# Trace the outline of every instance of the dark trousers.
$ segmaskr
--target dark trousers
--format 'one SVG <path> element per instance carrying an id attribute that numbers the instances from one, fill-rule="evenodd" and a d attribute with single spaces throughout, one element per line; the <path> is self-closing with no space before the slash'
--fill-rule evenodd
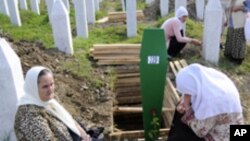
<path id="1" fill-rule="evenodd" d="M 168 50 L 168 55 L 170 55 L 172 57 L 176 57 L 185 46 L 187 44 L 185 43 L 178 42 L 175 36 L 171 37 L 170 40 Z M 183 36 L 183 30 L 180 31 L 182 36 Z"/>
<path id="2" fill-rule="evenodd" d="M 169 134 L 168 139 L 167 141 L 206 141 L 202 138 L 199 138 L 193 131 L 192 129 L 181 121 L 181 116 L 182 118 L 183 114 L 181 114 L 176 110 L 174 115 L 171 127 Z"/>

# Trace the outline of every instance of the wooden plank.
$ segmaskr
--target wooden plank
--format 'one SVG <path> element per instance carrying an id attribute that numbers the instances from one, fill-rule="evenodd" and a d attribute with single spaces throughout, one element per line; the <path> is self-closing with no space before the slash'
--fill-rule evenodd
<path id="1" fill-rule="evenodd" d="M 127 78 L 117 79 L 115 83 L 117 84 L 128 83 L 139 83 L 140 82 L 140 78 L 138 77 L 131 77 L 133 78 L 128 77 Z"/>
<path id="2" fill-rule="evenodd" d="M 142 130 L 135 130 L 133 131 L 127 131 L 113 132 L 109 134 L 110 137 L 125 138 L 135 139 L 138 138 L 144 138 L 144 131 Z M 169 128 L 163 128 L 161 129 L 160 130 L 160 135 L 158 136 L 167 136 L 170 130 Z"/>
<path id="3" fill-rule="evenodd" d="M 117 65 L 132 64 L 139 64 L 140 60 L 141 59 L 136 59 L 132 60 L 134 59 L 130 60 L 132 59 L 129 59 L 125 60 L 98 60 L 97 64 L 100 65 Z"/>
<path id="4" fill-rule="evenodd" d="M 129 49 L 139 49 L 141 48 L 141 44 L 94 44 L 93 47 L 95 50 L 99 50 L 114 49 L 124 48 Z"/>
<path id="5" fill-rule="evenodd" d="M 128 92 L 116 93 L 116 97 L 125 97 L 136 96 L 140 96 L 141 94 L 141 92 L 139 91 L 135 91 L 131 92 Z"/>
<path id="6" fill-rule="evenodd" d="M 119 80 L 119 78 L 123 78 L 128 77 L 126 78 L 131 77 L 140 77 L 140 76 L 139 72 L 135 72 L 137 73 L 131 73 L 117 74 L 116 76 Z"/>
<path id="7" fill-rule="evenodd" d="M 115 89 L 115 92 L 118 93 L 127 92 L 140 91 L 140 87 L 138 86 L 133 86 L 135 87 L 130 86 L 128 87 L 120 87 L 119 89 L 119 87 Z"/>
<path id="8" fill-rule="evenodd" d="M 132 49 L 122 48 L 108 49 L 108 48 L 104 50 L 103 49 L 101 50 L 97 50 L 99 49 L 95 50 L 93 48 L 92 54 L 95 55 L 105 54 L 109 55 L 116 54 L 131 54 L 138 55 L 139 57 L 140 50 L 138 49 Z"/>
<path id="9" fill-rule="evenodd" d="M 118 113 L 142 113 L 143 111 L 142 107 L 115 107 L 114 109 L 113 107 L 113 112 Z M 172 112 L 176 109 L 172 108 L 164 108 L 163 107 L 162 112 Z"/>
<path id="10" fill-rule="evenodd" d="M 137 56 L 129 55 L 131 56 L 125 55 L 116 55 L 114 56 L 94 56 L 94 59 L 101 60 L 139 60 L 139 56 L 135 55 Z"/>
<path id="11" fill-rule="evenodd" d="M 131 96 L 129 97 L 117 97 L 116 99 L 119 105 L 126 104 L 141 103 L 141 96 Z"/>
<path id="12" fill-rule="evenodd" d="M 180 61 L 174 61 L 174 65 L 176 66 L 177 70 L 178 73 L 182 68 L 182 67 L 179 62 Z"/>
<path id="13" fill-rule="evenodd" d="M 175 76 L 177 75 L 177 71 L 172 61 L 170 61 L 169 64 L 171 69 Z"/>
<path id="14" fill-rule="evenodd" d="M 180 63 L 182 66 L 183 67 L 189 66 L 188 65 L 187 63 L 186 60 L 182 59 L 181 58 Z"/>
<path id="15" fill-rule="evenodd" d="M 109 22 L 125 22 L 126 20 L 126 13 L 124 11 L 120 11 L 118 12 L 109 12 L 108 15 L 109 18 Z M 142 11 L 143 10 L 137 10 L 136 12 L 136 16 L 137 20 L 142 20 L 144 19 L 144 15 Z"/>

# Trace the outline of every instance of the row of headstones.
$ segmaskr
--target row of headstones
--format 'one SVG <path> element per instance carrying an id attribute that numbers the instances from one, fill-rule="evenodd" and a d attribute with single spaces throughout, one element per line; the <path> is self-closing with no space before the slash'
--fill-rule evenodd
<path id="1" fill-rule="evenodd" d="M 220 1 L 216 0 L 209 0 L 207 5 L 205 14 L 207 18 L 205 18 L 204 34 L 203 39 L 203 55 L 205 59 L 211 62 L 218 63 L 219 57 L 219 48 L 221 29 L 222 19 L 222 10 L 221 6 Z M 52 10 L 49 8 L 52 4 L 47 3 L 48 11 L 51 11 L 49 15 L 52 26 L 53 33 L 55 45 L 58 49 L 68 54 L 73 54 L 73 47 L 71 31 L 68 10 L 66 10 L 65 6 L 61 0 L 46 0 L 46 2 L 50 1 L 54 2 Z M 76 23 L 77 35 L 82 36 L 86 38 L 88 37 L 88 30 L 86 20 L 86 6 L 85 2 L 94 2 L 91 0 L 74 0 L 75 9 L 76 13 Z M 127 20 L 127 36 L 132 37 L 136 36 L 137 32 L 136 11 L 136 0 L 126 0 L 126 4 L 127 10 L 126 14 Z M 186 0 L 179 1 L 175 0 L 176 4 L 186 6 Z M 13 4 L 17 1 L 15 0 L 11 0 L 7 3 L 12 4 L 17 6 L 17 4 Z M 215 6 L 210 6 L 209 2 L 210 3 Z M 195 2 L 202 1 L 204 0 L 198 0 Z M 4 1 L 6 0 L 1 0 Z M 218 25 L 217 23 L 218 20 Z"/>
<path id="2" fill-rule="evenodd" d="M 197 17 L 199 20 L 203 20 L 204 16 L 205 2 L 205 0 L 196 0 L 195 5 L 196 3 L 196 9 Z M 166 16 L 169 12 L 169 0 L 160 0 L 160 9 L 161 15 L 162 17 Z M 187 0 L 175 0 L 175 11 L 178 7 L 182 6 L 186 7 L 187 5 Z M 123 11 L 126 11 L 126 5 L 125 7 L 126 1 L 127 0 L 121 0 L 122 6 Z M 150 4 L 154 2 L 156 0 L 145 0 L 146 4 Z"/>
<path id="3" fill-rule="evenodd" d="M 12 24 L 19 26 L 21 26 L 21 22 L 19 12 L 18 7 L 19 1 L 20 3 L 20 9 L 24 10 L 28 10 L 27 1 L 25 0 L 0 0 L 0 13 L 10 16 Z M 95 12 L 100 10 L 99 5 L 102 0 L 92 0 L 90 1 L 86 1 L 86 7 L 88 12 L 87 13 L 88 23 L 94 23 L 95 21 Z M 35 13 L 39 15 L 40 15 L 40 11 L 39 6 L 41 0 L 30 0 L 31 6 L 31 10 Z M 52 7 L 53 4 L 55 0 L 45 0 L 46 2 L 48 13 L 49 14 L 50 14 Z M 70 4 L 69 0 L 62 0 L 68 12 L 70 12 Z M 73 4 L 74 2 L 76 0 L 73 0 Z"/>
<path id="4" fill-rule="evenodd" d="M 218 64 L 219 58 L 219 51 L 220 51 L 219 47 L 221 36 L 223 16 L 223 12 L 221 4 L 219 0 L 209 0 L 207 1 L 207 5 L 205 7 L 205 0 L 196 0 L 196 5 L 197 17 L 202 20 L 204 16 L 205 17 L 204 21 L 203 40 L 202 54 L 205 60 L 206 60 L 215 64 Z M 165 14 L 163 11 L 162 14 L 163 16 L 168 13 L 168 0 L 160 0 L 160 5 L 161 11 L 165 10 Z M 175 9 L 176 9 L 181 6 L 187 7 L 187 0 L 175 0 Z M 130 5 L 126 4 L 127 8 L 127 13 L 131 12 L 129 13 L 136 15 L 132 12 L 131 11 L 136 9 L 128 9 L 132 7 L 131 6 L 130 4 L 136 4 L 134 3 L 129 3 L 129 0 L 121 0 L 122 4 L 127 3 Z M 151 3 L 155 0 L 145 0 L 149 4 Z M 205 8 L 205 13 L 204 11 Z"/>

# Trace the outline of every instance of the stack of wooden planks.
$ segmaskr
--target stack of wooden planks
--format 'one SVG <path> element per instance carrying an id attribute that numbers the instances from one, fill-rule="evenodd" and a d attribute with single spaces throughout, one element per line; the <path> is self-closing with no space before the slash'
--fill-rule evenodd
<path id="1" fill-rule="evenodd" d="M 139 58 L 139 54 L 141 46 L 140 44 L 94 44 L 90 51 L 90 56 L 91 56 L 96 60 L 98 65 L 120 65 L 135 64 L 139 64 L 140 59 Z"/>
<path id="2" fill-rule="evenodd" d="M 116 99 L 118 103 L 118 105 L 123 105 L 140 104 L 141 102 L 140 83 L 139 65 L 127 65 L 125 66 L 117 66 L 115 69 L 116 75 L 115 90 L 114 88 L 116 95 Z"/>
<path id="3" fill-rule="evenodd" d="M 110 22 L 114 22 L 112 23 L 117 22 L 125 22 L 126 20 L 126 12 L 122 11 L 118 11 L 120 12 L 109 12 L 108 15 L 108 21 Z M 144 15 L 142 10 L 137 10 L 136 13 L 138 22 L 140 20 L 142 20 L 144 19 Z"/>

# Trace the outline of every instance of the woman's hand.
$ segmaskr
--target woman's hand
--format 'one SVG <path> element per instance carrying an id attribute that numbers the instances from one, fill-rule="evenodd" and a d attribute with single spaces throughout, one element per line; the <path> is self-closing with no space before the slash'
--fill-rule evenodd
<path id="1" fill-rule="evenodd" d="M 76 122 L 75 123 L 77 127 L 80 132 L 81 137 L 83 140 L 84 141 L 91 141 L 92 139 L 91 138 L 80 125 Z"/>
<path id="2" fill-rule="evenodd" d="M 191 44 L 198 46 L 200 46 L 202 44 L 201 41 L 200 41 L 196 39 L 191 39 Z"/>

